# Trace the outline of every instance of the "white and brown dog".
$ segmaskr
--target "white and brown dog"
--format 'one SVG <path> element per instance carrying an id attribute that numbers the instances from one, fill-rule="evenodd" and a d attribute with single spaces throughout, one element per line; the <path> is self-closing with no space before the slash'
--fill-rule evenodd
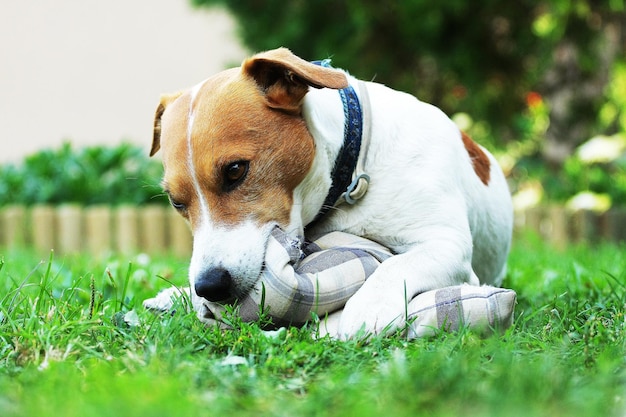
<path id="1" fill-rule="evenodd" d="M 359 81 L 340 70 L 303 60 L 283 48 L 254 55 L 237 68 L 226 70 L 181 93 L 163 97 L 157 111 L 151 155 L 162 149 L 165 172 L 162 184 L 175 209 L 188 220 L 193 233 L 193 251 L 189 271 L 193 302 L 200 317 L 211 317 L 208 308 L 212 302 L 232 302 L 247 292 L 257 281 L 263 269 L 267 240 L 276 225 L 294 235 L 318 235 L 332 231 L 344 231 L 378 241 L 398 254 L 383 263 L 334 317 L 338 327 L 331 331 L 342 337 L 354 336 L 360 330 L 376 334 L 402 326 L 406 302 L 421 292 L 462 283 L 499 285 L 504 277 L 512 230 L 512 204 L 504 175 L 492 155 L 466 137 L 442 111 L 413 97 L 375 83 Z M 347 170 L 349 184 L 357 164 L 369 186 L 365 195 L 342 195 Z"/>

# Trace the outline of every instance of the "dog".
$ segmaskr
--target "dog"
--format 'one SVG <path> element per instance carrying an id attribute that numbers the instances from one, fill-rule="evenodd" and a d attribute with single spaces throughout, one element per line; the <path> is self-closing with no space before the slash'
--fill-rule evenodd
<path id="1" fill-rule="evenodd" d="M 500 285 L 505 275 L 512 234 L 513 216 L 511 197 L 504 174 L 493 156 L 463 133 L 442 111 L 407 94 L 373 82 L 363 82 L 325 62 L 309 62 L 282 48 L 251 55 L 240 67 L 222 71 L 188 90 L 162 97 L 156 112 L 151 156 L 161 149 L 164 168 L 163 188 L 174 208 L 188 221 L 194 238 L 189 273 L 192 303 L 200 318 L 210 323 L 212 303 L 233 303 L 254 285 L 264 268 L 265 248 L 271 232 L 277 225 L 293 236 L 317 236 L 333 231 L 343 231 L 371 239 L 391 249 L 395 255 L 384 262 L 346 304 L 342 310 L 330 316 L 331 334 L 345 339 L 362 334 L 386 334 L 403 327 L 407 302 L 421 292 L 462 283 Z M 343 192 L 347 171 L 350 190 Z"/>

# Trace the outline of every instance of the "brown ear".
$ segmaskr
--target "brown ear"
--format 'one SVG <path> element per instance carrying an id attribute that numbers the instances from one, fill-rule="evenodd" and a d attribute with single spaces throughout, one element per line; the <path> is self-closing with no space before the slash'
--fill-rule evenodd
<path id="1" fill-rule="evenodd" d="M 181 91 L 176 93 L 167 95 L 161 95 L 160 102 L 156 110 L 154 122 L 153 139 L 150 153 L 150 157 L 157 153 L 160 148 L 161 126 L 161 118 L 167 106 L 183 94 Z"/>
<path id="2" fill-rule="evenodd" d="M 299 112 L 302 100 L 310 87 L 323 88 L 342 89 L 348 86 L 347 76 L 342 71 L 313 64 L 298 57 L 285 47 L 257 54 L 242 63 L 242 71 L 252 77 L 263 91 L 270 107 L 292 112 Z"/>

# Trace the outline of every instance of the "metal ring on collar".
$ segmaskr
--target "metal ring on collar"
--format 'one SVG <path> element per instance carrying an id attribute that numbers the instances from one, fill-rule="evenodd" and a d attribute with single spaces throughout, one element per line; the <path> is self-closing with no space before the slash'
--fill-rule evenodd
<path id="1" fill-rule="evenodd" d="M 355 177 L 355 178 L 348 187 L 344 195 L 344 198 L 347 204 L 353 205 L 361 198 L 365 195 L 369 184 L 370 179 L 369 175 L 362 173 Z"/>

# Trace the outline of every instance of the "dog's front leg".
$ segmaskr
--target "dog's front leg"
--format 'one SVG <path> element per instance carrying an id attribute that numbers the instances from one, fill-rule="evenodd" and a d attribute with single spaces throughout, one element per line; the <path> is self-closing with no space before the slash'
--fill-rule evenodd
<path id="1" fill-rule="evenodd" d="M 406 308 L 410 300 L 416 295 L 426 291 L 467 282 L 473 285 L 479 285 L 479 281 L 471 268 L 471 238 L 468 233 L 466 237 L 459 239 L 459 236 L 445 238 L 445 233 L 440 237 L 414 245 L 406 252 L 395 256 L 385 261 L 354 295 L 348 301 L 343 311 L 338 328 L 338 336 L 342 338 L 351 338 L 360 334 L 364 336 L 390 333 L 402 328 L 406 321 Z"/>

